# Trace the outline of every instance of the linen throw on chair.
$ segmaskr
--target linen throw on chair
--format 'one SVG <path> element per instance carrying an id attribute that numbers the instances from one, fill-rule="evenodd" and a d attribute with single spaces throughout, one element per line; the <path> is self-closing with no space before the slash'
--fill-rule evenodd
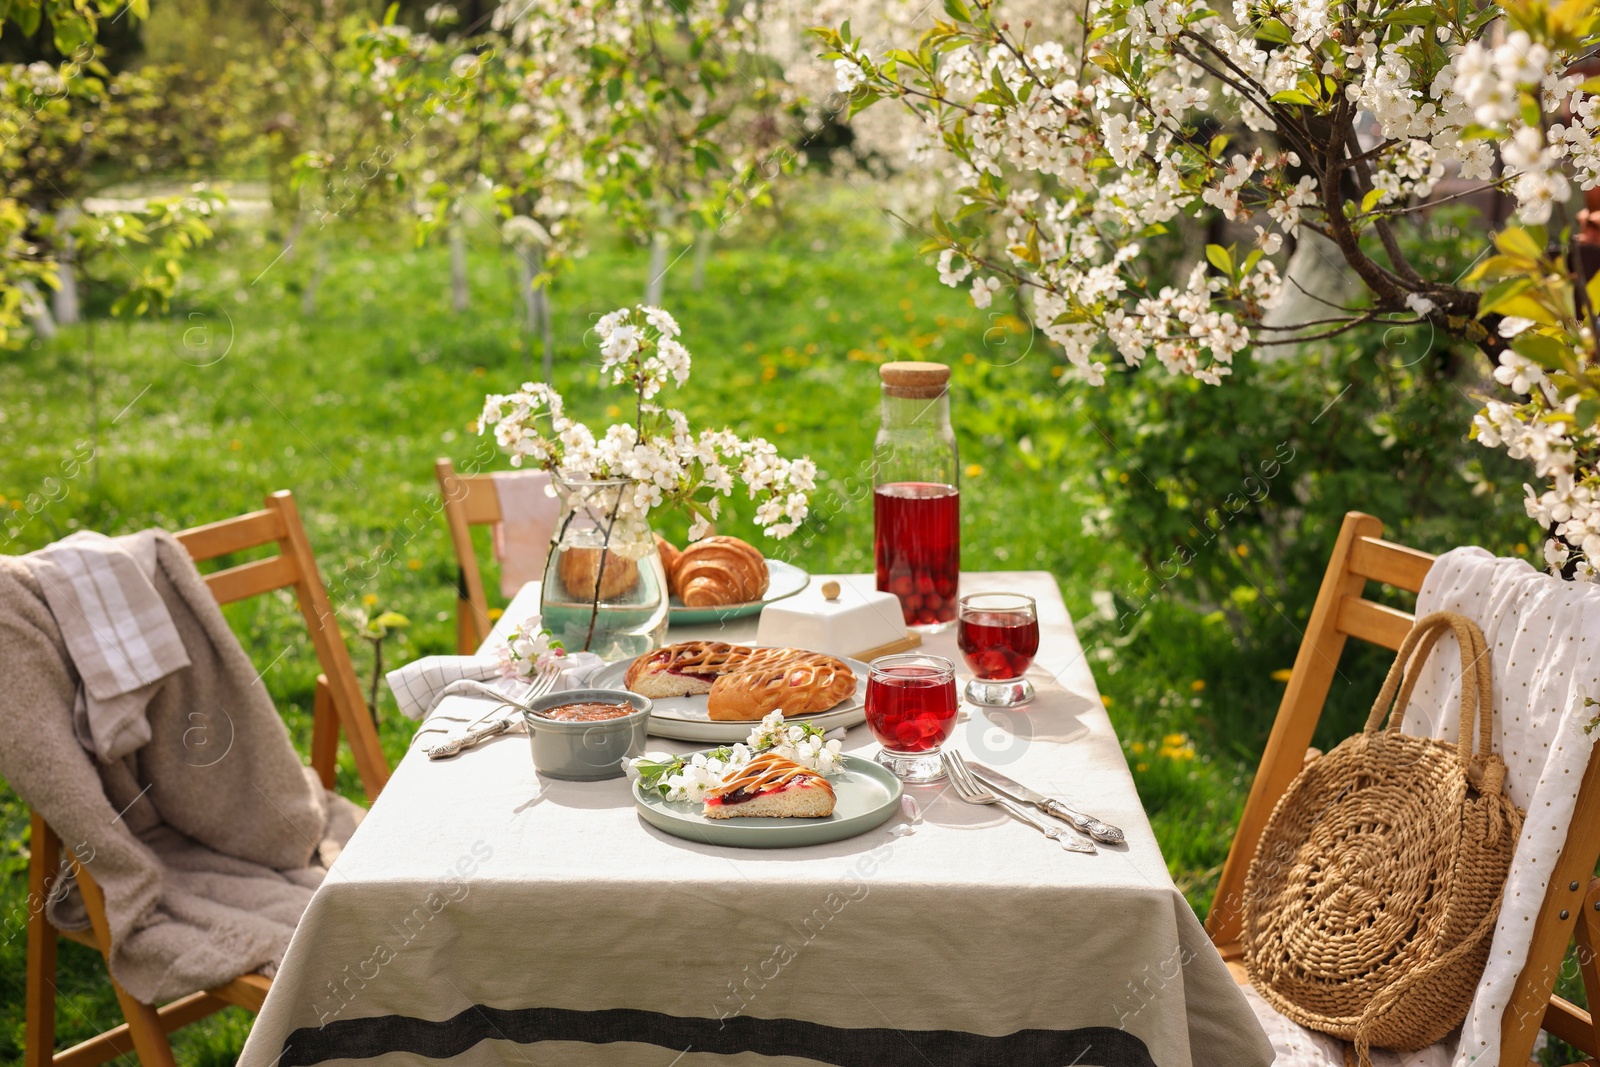
<path id="1" fill-rule="evenodd" d="M 500 507 L 501 520 L 493 526 L 493 552 L 501 568 L 500 582 L 502 595 L 509 600 L 528 582 L 542 579 L 552 538 L 560 519 L 561 504 L 551 488 L 551 476 L 546 470 L 496 471 L 491 475 Z"/>
<path id="2" fill-rule="evenodd" d="M 324 789 L 300 760 L 261 680 L 184 548 L 169 534 L 154 532 L 151 584 L 190 662 L 151 685 L 140 714 L 150 739 L 122 758 L 103 763 L 74 735 L 73 710 L 84 680 L 64 632 L 74 624 L 55 615 L 88 607 L 65 590 L 49 595 L 26 557 L 0 557 L 0 647 L 5 650 L 6 681 L 0 689 L 0 773 L 62 838 L 63 849 L 93 874 L 105 894 L 112 941 L 111 973 L 125 989 L 145 1004 L 165 1001 L 276 966 L 315 887 L 359 820 L 362 810 Z M 79 894 L 70 879 L 58 880 L 45 907 L 56 927 L 75 931 L 90 926 Z M 140 552 L 140 539 L 118 538 L 122 551 Z"/>
<path id="3" fill-rule="evenodd" d="M 1479 627 L 1458 613 L 1436 612 L 1418 620 L 1403 642 L 1363 731 L 1307 765 L 1275 806 L 1247 876 L 1244 911 L 1246 962 L 1252 986 L 1275 1010 L 1301 1025 L 1353 1041 L 1361 1067 L 1370 1067 L 1370 1046 L 1414 1051 L 1437 1041 L 1461 1022 L 1473 1000 L 1523 816 L 1504 791 L 1505 765 L 1494 749 L 1490 662 Z M 1456 637 L 1462 678 L 1455 743 L 1401 733 L 1401 719 L 1429 655 L 1447 632 Z"/>

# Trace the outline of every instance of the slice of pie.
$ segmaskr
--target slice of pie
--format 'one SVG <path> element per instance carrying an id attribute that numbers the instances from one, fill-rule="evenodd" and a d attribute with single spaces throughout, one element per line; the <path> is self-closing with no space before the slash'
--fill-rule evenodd
<path id="1" fill-rule="evenodd" d="M 738 817 L 823 818 L 833 814 L 836 798 L 832 786 L 819 774 L 781 756 L 768 753 L 754 758 L 710 794 L 704 803 L 703 814 L 709 818 L 725 819 Z"/>

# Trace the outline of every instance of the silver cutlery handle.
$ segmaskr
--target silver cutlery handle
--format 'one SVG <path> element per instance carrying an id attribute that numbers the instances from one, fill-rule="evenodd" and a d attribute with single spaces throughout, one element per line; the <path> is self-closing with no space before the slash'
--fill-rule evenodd
<path id="1" fill-rule="evenodd" d="M 1096 840 L 1103 843 L 1120 844 L 1126 840 L 1122 830 L 1094 817 L 1080 812 L 1054 799 L 1047 799 L 1041 803 L 1046 811 Z"/>
<path id="2" fill-rule="evenodd" d="M 459 736 L 425 748 L 425 752 L 430 759 L 435 760 L 452 757 L 482 741 L 510 730 L 514 724 L 510 718 L 504 718 L 473 729 Z"/>
<path id="3" fill-rule="evenodd" d="M 996 797 L 996 802 L 1009 813 L 1037 829 L 1047 837 L 1055 841 L 1064 849 L 1076 852 L 1093 853 L 1097 850 L 1091 842 L 1068 836 L 1070 832 L 1039 817 L 1022 806 L 1005 799 Z"/>

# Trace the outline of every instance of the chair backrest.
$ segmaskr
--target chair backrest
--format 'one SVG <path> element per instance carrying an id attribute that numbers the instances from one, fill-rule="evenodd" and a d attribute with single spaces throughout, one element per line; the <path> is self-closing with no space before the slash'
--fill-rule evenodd
<path id="1" fill-rule="evenodd" d="M 1206 926 L 1209 936 L 1230 966 L 1242 959 L 1241 937 L 1246 874 L 1272 810 L 1303 766 L 1347 640 L 1353 638 L 1396 651 L 1415 620 L 1414 614 L 1364 598 L 1368 580 L 1418 593 L 1436 557 L 1383 539 L 1380 519 L 1352 511 L 1344 519 L 1222 874 Z M 1600 879 L 1592 878 L 1600 852 L 1600 756 L 1598 752 L 1586 769 L 1569 833 L 1536 922 L 1530 953 L 1503 1016 L 1500 1056 L 1483 1062 L 1511 1065 L 1528 1063 L 1539 1030 L 1544 1029 L 1593 1056 L 1600 1055 L 1600 1037 L 1589 1014 L 1552 993 L 1570 941 L 1577 936 L 1580 962 L 1592 1004 L 1600 990 L 1600 965 L 1593 950 L 1600 947 Z"/>
<path id="2" fill-rule="evenodd" d="M 348 738 L 363 787 L 370 800 L 375 799 L 390 774 L 379 740 L 291 492 L 281 491 L 268 495 L 262 510 L 183 531 L 175 535 L 196 563 L 270 544 L 276 545 L 278 554 L 208 574 L 204 580 L 219 603 L 223 605 L 282 588 L 293 588 L 322 669 L 316 695 L 311 763 L 326 787 L 332 787 L 340 730 Z"/>
<path id="3" fill-rule="evenodd" d="M 462 655 L 473 654 L 488 637 L 492 627 L 480 569 L 472 541 L 470 526 L 498 523 L 501 518 L 499 498 L 491 475 L 459 475 L 448 458 L 440 458 L 435 466 L 444 511 L 458 564 L 457 593 L 457 650 Z"/>

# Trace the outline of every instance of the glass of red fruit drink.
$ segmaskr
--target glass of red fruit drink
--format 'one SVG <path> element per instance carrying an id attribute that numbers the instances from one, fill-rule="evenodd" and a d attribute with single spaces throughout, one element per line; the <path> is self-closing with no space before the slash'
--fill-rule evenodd
<path id="1" fill-rule="evenodd" d="M 1025 595 L 1000 592 L 986 592 L 963 596 L 959 602 L 957 640 L 959 648 L 974 677 L 966 686 L 965 697 L 973 703 L 990 706 L 1011 706 L 1027 702 L 1034 694 L 1033 688 L 1024 676 L 1038 651 L 1039 633 L 1035 600 Z"/>
<path id="2" fill-rule="evenodd" d="M 882 747 L 876 759 L 903 781 L 914 783 L 936 781 L 946 774 L 939 751 L 954 730 L 958 706 L 953 664 L 945 658 L 917 653 L 884 656 L 871 662 L 864 710 L 868 727 Z"/>

